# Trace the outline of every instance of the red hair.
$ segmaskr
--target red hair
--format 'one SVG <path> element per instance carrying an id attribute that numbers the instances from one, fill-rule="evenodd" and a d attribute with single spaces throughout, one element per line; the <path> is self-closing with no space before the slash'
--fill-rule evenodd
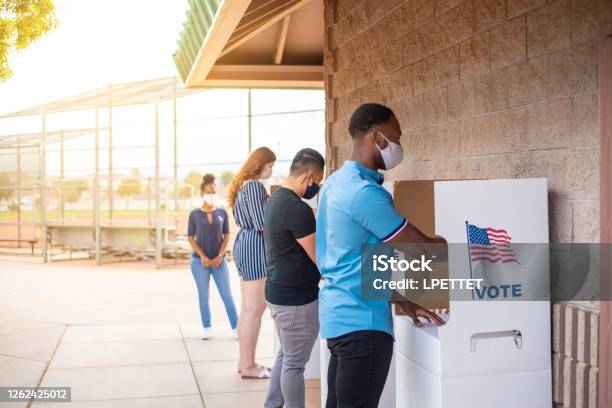
<path id="1" fill-rule="evenodd" d="M 273 151 L 266 147 L 260 147 L 253 151 L 248 158 L 232 181 L 232 182 L 228 190 L 228 203 L 229 207 L 233 207 L 239 190 L 246 181 L 253 180 L 257 178 L 261 173 L 265 165 L 276 161 L 276 156 Z"/>

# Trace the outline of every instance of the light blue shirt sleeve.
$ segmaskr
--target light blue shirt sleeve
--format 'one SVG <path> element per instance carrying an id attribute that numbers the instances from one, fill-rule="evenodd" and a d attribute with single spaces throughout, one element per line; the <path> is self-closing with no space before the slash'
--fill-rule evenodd
<path id="1" fill-rule="evenodd" d="M 385 242 L 391 239 L 406 226 L 407 222 L 405 218 L 397 212 L 393 204 L 391 195 L 384 189 L 373 185 L 367 185 L 355 194 L 351 209 L 351 215 L 353 219 L 378 238 L 383 242 Z"/>

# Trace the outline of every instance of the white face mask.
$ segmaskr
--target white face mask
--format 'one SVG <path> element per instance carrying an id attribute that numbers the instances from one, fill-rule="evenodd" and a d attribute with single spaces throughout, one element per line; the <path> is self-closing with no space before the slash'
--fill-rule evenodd
<path id="1" fill-rule="evenodd" d="M 260 174 L 260 179 L 267 179 L 271 177 L 272 173 L 272 169 L 266 166 L 262 169 L 262 170 Z"/>
<path id="2" fill-rule="evenodd" d="M 203 194 L 203 198 L 204 202 L 205 203 L 210 206 L 212 206 L 216 203 L 217 199 L 217 195 L 213 193 L 208 193 L 210 194 Z"/>
<path id="3" fill-rule="evenodd" d="M 387 148 L 382 149 L 375 143 L 376 146 L 381 154 L 385 166 L 385 170 L 389 170 L 395 167 L 402 161 L 404 152 L 402 145 L 398 144 L 392 142 L 384 136 L 380 130 L 377 130 L 380 134 L 388 143 Z"/>

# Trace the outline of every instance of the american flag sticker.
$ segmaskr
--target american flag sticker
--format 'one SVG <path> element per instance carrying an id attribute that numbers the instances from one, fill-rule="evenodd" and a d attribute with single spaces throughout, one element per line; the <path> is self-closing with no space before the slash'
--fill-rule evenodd
<path id="1" fill-rule="evenodd" d="M 468 242 L 471 262 L 476 262 L 481 261 L 487 263 L 515 263 L 520 264 L 517 259 L 516 255 L 511 243 L 511 237 L 505 229 L 497 229 L 488 227 L 482 228 L 466 222 L 468 231 Z"/>

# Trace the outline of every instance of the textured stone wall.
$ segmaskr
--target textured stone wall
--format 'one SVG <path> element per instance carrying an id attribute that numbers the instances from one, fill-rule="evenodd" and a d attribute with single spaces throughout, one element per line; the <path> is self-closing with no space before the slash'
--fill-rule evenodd
<path id="1" fill-rule="evenodd" d="M 350 113 L 362 102 L 379 102 L 388 105 L 396 112 L 403 131 L 402 142 L 406 151 L 405 159 L 399 167 L 387 173 L 387 179 L 438 179 L 547 177 L 549 181 L 550 225 L 552 242 L 597 242 L 599 238 L 599 153 L 597 32 L 601 22 L 612 19 L 612 0 L 325 0 L 326 26 L 326 76 L 328 161 L 332 171 L 350 156 L 350 139 L 347 128 Z M 555 349 L 555 403 L 569 407 L 595 406 L 593 379 L 597 375 L 596 359 L 573 354 L 579 335 L 564 332 L 578 326 L 560 325 L 559 316 L 581 310 L 596 319 L 596 312 L 586 305 L 562 305 L 564 313 L 554 313 L 553 334 L 570 342 L 570 346 Z"/>

